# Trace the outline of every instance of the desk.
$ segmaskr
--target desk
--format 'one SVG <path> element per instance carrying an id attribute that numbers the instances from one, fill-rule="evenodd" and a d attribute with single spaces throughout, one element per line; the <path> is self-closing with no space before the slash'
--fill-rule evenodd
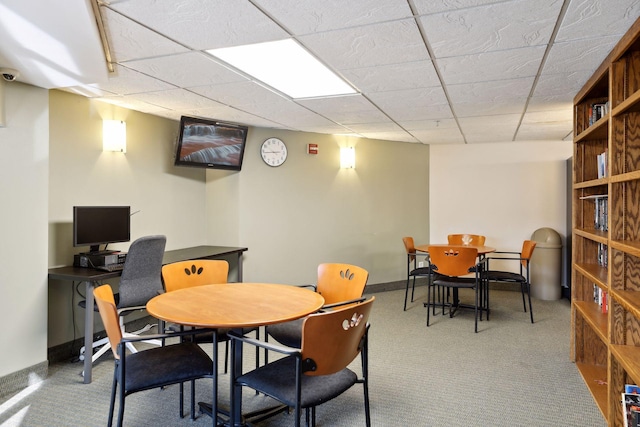
<path id="1" fill-rule="evenodd" d="M 94 306 L 93 288 L 101 281 L 121 276 L 121 272 L 106 272 L 89 268 L 67 266 L 63 267 L 48 269 L 48 278 L 53 280 L 76 281 L 84 282 L 85 288 L 86 305 L 84 326 L 85 340 L 85 349 L 92 349 L 93 336 L 94 311 L 89 308 Z M 231 255 L 237 255 L 238 281 L 242 281 L 242 255 L 248 248 L 242 247 L 203 246 L 166 251 L 163 258 L 163 265 L 191 259 L 200 259 L 219 258 Z M 85 357 L 83 371 L 84 383 L 89 384 L 92 379 L 92 364 L 91 357 Z"/>
<path id="2" fill-rule="evenodd" d="M 147 303 L 147 311 L 153 316 L 162 320 L 187 326 L 214 328 L 238 328 L 255 327 L 284 322 L 301 318 L 320 309 L 324 303 L 324 298 L 319 294 L 308 289 L 291 285 L 251 283 L 205 285 L 182 289 L 156 296 Z M 235 387 L 231 383 L 231 425 L 240 426 L 242 417 L 241 404 L 242 387 Z M 238 371 L 242 370 L 242 342 L 236 342 L 232 369 Z M 217 414 L 217 376 L 214 380 L 212 415 L 216 420 Z M 214 349 L 214 367 L 217 362 Z M 239 402 L 238 406 L 233 402 Z"/>

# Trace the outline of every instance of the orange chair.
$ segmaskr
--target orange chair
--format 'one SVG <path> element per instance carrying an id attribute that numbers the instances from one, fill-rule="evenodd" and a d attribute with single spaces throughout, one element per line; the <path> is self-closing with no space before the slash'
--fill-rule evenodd
<path id="1" fill-rule="evenodd" d="M 318 278 L 315 290 L 324 297 L 325 303 L 324 308 L 336 304 L 340 304 L 346 301 L 356 300 L 362 297 L 368 278 L 368 271 L 360 267 L 354 265 L 339 263 L 324 263 L 319 265 L 317 270 Z M 301 343 L 303 318 L 294 321 L 276 324 L 267 326 L 266 332 L 280 343 L 292 347 L 299 348 Z"/>
<path id="2" fill-rule="evenodd" d="M 125 406 L 125 397 L 133 393 L 180 383 L 180 417 L 184 417 L 183 408 L 183 400 L 182 383 L 189 381 L 191 385 L 191 418 L 195 420 L 195 380 L 204 377 L 213 378 L 213 361 L 197 344 L 190 342 L 184 342 L 139 351 L 135 353 L 127 354 L 125 343 L 142 341 L 146 338 L 142 336 L 124 337 L 119 322 L 119 315 L 116 306 L 113 292 L 110 285 L 106 284 L 94 289 L 93 293 L 102 319 L 115 360 L 115 365 L 109 412 L 108 426 L 112 426 L 115 405 L 116 393 L 119 388 L 119 409 L 117 421 L 117 426 L 122 426 Z M 169 334 L 153 335 L 158 339 L 175 337 L 194 332 L 182 332 Z"/>
<path id="3" fill-rule="evenodd" d="M 487 259 L 487 281 L 494 281 L 520 284 L 524 310 L 525 314 L 527 310 L 525 299 L 525 293 L 527 294 L 529 306 L 529 310 L 531 323 L 534 323 L 531 301 L 530 286 L 530 262 L 532 254 L 536 246 L 536 242 L 529 240 L 524 240 L 521 252 L 516 252 L 500 251 L 492 253 Z M 511 260 L 519 261 L 520 269 L 519 273 L 504 271 L 491 270 L 489 264 L 491 260 Z M 508 254 L 511 256 L 495 256 L 495 254 Z"/>
<path id="4" fill-rule="evenodd" d="M 470 245 L 468 244 L 479 246 L 483 246 L 486 240 L 485 236 L 480 235 L 468 234 L 449 234 L 448 237 L 448 244 L 453 245 Z"/>
<path id="5" fill-rule="evenodd" d="M 431 263 L 431 267 L 436 273 L 428 289 L 428 304 L 435 304 L 435 291 L 432 302 L 431 297 L 431 286 L 440 286 L 453 289 L 453 300 L 449 312 L 451 318 L 459 307 L 461 307 L 458 296 L 458 289 L 466 288 L 474 290 L 475 302 L 473 306 L 475 313 L 475 330 L 477 334 L 478 320 L 484 308 L 483 288 L 484 284 L 483 273 L 483 265 L 486 259 L 479 261 L 477 249 L 472 247 L 461 247 L 457 245 L 433 245 L 428 247 Z M 427 310 L 427 326 L 429 326 L 429 310 Z"/>

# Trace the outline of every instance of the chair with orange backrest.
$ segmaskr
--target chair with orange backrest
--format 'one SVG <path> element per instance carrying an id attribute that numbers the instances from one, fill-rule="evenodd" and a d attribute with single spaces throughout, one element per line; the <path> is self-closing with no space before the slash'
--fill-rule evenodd
<path id="1" fill-rule="evenodd" d="M 108 427 L 112 425 L 117 390 L 119 390 L 119 408 L 117 425 L 122 427 L 125 405 L 125 397 L 135 392 L 191 381 L 191 418 L 195 420 L 195 380 L 201 378 L 213 378 L 213 363 L 211 358 L 196 344 L 192 342 L 183 342 L 139 351 L 127 355 L 126 343 L 142 341 L 148 338 L 135 336 L 131 338 L 124 336 L 119 323 L 119 315 L 116 306 L 113 292 L 110 285 L 106 284 L 94 289 L 95 300 L 106 331 L 111 348 L 114 355 L 115 363 L 108 422 Z M 188 332 L 154 335 L 153 338 L 160 339 L 175 337 L 194 333 Z M 183 408 L 183 395 L 181 387 L 180 398 L 180 417 L 184 417 Z"/>
<path id="2" fill-rule="evenodd" d="M 448 237 L 448 244 L 453 245 L 470 245 L 483 246 L 485 243 L 486 237 L 481 235 L 467 234 L 449 234 Z"/>
<path id="3" fill-rule="evenodd" d="M 486 277 L 488 281 L 492 281 L 521 284 L 520 285 L 524 310 L 525 314 L 527 310 L 525 299 L 525 293 L 527 294 L 529 306 L 529 310 L 531 323 L 534 323 L 531 301 L 530 285 L 530 263 L 531 257 L 536 246 L 536 241 L 524 240 L 521 252 L 498 251 L 491 254 L 487 259 L 487 270 Z M 514 261 L 519 261 L 519 273 L 506 271 L 491 270 L 489 265 L 491 260 Z"/>
<path id="4" fill-rule="evenodd" d="M 319 265 L 317 270 L 318 278 L 315 290 L 322 295 L 325 301 L 324 309 L 330 308 L 334 304 L 340 304 L 346 301 L 356 300 L 362 297 L 368 278 L 368 271 L 360 267 L 354 265 L 339 263 L 324 263 Z M 290 347 L 299 347 L 301 342 L 302 326 L 304 319 L 272 325 L 267 326 L 266 333 L 279 342 Z"/>
<path id="5" fill-rule="evenodd" d="M 235 340 L 284 354 L 284 357 L 246 373 L 237 372 L 232 367 L 231 378 L 232 387 L 246 386 L 273 398 L 294 409 L 294 426 L 299 427 L 301 411 L 305 408 L 307 425 L 315 426 L 316 407 L 337 397 L 357 383 L 363 384 L 364 392 L 365 426 L 371 426 L 368 386 L 368 348 L 367 344 L 368 320 L 375 297 L 372 297 L 361 303 L 350 303 L 343 307 L 336 307 L 332 310 L 315 313 L 306 317 L 302 325 L 300 345 L 294 348 L 280 346 L 230 333 L 233 342 L 231 347 L 235 350 Z M 361 376 L 348 367 L 360 353 L 361 358 Z M 340 425 L 337 418 L 332 425 Z"/>
<path id="6" fill-rule="evenodd" d="M 225 260 L 218 260 L 196 259 L 167 264 L 162 267 L 162 276 L 165 289 L 166 292 L 171 292 L 181 289 L 197 286 L 212 284 L 226 284 L 228 281 L 229 263 Z M 231 329 L 217 329 L 217 343 L 226 342 L 225 355 L 225 373 L 227 372 L 229 348 L 227 332 Z M 207 333 L 194 335 L 195 342 L 200 343 L 213 343 L 213 333 Z M 258 329 L 256 328 L 245 328 L 242 333 L 247 333 Z M 169 326 L 170 330 L 179 330 L 174 326 Z"/>
<path id="7" fill-rule="evenodd" d="M 404 311 L 406 311 L 407 307 L 408 294 L 410 282 L 412 278 L 411 302 L 414 302 L 414 295 L 416 279 L 418 277 L 430 277 L 431 271 L 428 266 L 418 267 L 417 261 L 418 255 L 415 248 L 414 239 L 408 236 L 402 239 L 405 247 L 407 258 L 407 276 L 405 290 L 404 307 Z M 422 254 L 427 262 L 428 264 L 428 254 Z"/>
<path id="8" fill-rule="evenodd" d="M 434 276 L 432 282 L 434 286 L 442 286 L 453 290 L 453 301 L 449 312 L 451 318 L 461 305 L 459 301 L 459 289 L 472 289 L 474 293 L 474 302 L 473 306 L 475 314 L 475 333 L 478 329 L 478 319 L 482 314 L 484 298 L 481 297 L 484 285 L 483 268 L 486 258 L 478 262 L 478 252 L 476 248 L 470 247 L 462 247 L 458 245 L 430 245 L 428 249 L 432 268 L 439 274 Z M 435 304 L 435 294 L 431 302 L 431 285 L 428 291 L 428 302 Z M 429 310 L 427 310 L 427 326 L 429 326 Z"/>

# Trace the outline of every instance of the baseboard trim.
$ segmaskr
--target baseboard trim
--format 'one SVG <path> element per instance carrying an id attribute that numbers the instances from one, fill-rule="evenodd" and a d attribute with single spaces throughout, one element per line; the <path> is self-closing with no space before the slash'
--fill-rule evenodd
<path id="1" fill-rule="evenodd" d="M 12 373 L 0 378 L 0 398 L 6 396 L 11 395 L 26 388 L 27 387 L 41 382 L 47 378 L 49 362 L 45 361 Z"/>

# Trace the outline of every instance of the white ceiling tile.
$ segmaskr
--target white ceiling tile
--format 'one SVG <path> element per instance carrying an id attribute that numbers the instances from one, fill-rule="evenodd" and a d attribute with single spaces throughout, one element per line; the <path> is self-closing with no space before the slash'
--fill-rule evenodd
<path id="1" fill-rule="evenodd" d="M 404 130 L 398 125 L 392 122 L 371 122 L 369 123 L 355 124 L 347 126 L 350 129 L 360 134 L 363 134 L 367 132 L 374 132 L 378 133 L 385 132 L 404 132 Z"/>
<path id="2" fill-rule="evenodd" d="M 502 99 L 498 102 L 488 103 L 483 103 L 475 101 L 457 103 L 453 103 L 453 109 L 457 117 L 491 116 L 510 114 L 521 114 L 524 112 L 526 101 L 526 97 L 522 97 L 518 98 Z"/>
<path id="3" fill-rule="evenodd" d="M 468 143 L 492 142 L 499 142 L 512 141 L 516 131 L 520 118 L 520 114 L 507 114 L 509 115 L 470 117 L 458 119 L 464 135 Z"/>
<path id="4" fill-rule="evenodd" d="M 573 103 L 572 101 L 575 93 L 569 93 L 565 95 L 532 96 L 527 107 L 527 112 L 546 111 L 568 111 L 570 114 L 573 110 Z"/>
<path id="5" fill-rule="evenodd" d="M 232 83 L 193 87 L 189 90 L 195 92 L 224 104 L 234 105 L 240 107 L 251 105 L 267 107 L 275 103 L 288 102 L 289 99 L 253 81 L 244 80 L 246 81 Z"/>
<path id="6" fill-rule="evenodd" d="M 159 57 L 125 62 L 122 65 L 126 67 L 157 78 L 161 80 L 183 88 L 188 87 L 242 81 L 246 80 L 246 78 L 215 61 L 207 55 L 199 52 L 190 52 L 182 54 Z"/>
<path id="7" fill-rule="evenodd" d="M 404 129 L 413 133 L 413 131 L 439 130 L 456 129 L 458 128 L 457 122 L 453 119 L 438 119 L 436 120 L 423 120 L 403 121 L 399 121 L 398 124 Z"/>
<path id="8" fill-rule="evenodd" d="M 148 103 L 175 110 L 182 110 L 198 108 L 211 108 L 222 105 L 214 101 L 184 89 L 175 89 L 156 92 L 149 92 L 138 94 L 137 98 Z"/>
<path id="9" fill-rule="evenodd" d="M 412 0 L 416 7 L 417 12 L 421 15 L 441 12 L 468 8 L 495 3 L 500 3 L 505 0 L 441 0 L 437 1 L 431 0 Z"/>
<path id="10" fill-rule="evenodd" d="M 514 49 L 506 51 L 497 51 L 463 56 L 438 59 L 437 62 L 446 85 L 519 78 L 523 77 L 536 76 L 545 48 L 543 46 Z"/>
<path id="11" fill-rule="evenodd" d="M 256 0 L 255 2 L 270 16 L 282 24 L 291 32 L 298 35 L 358 26 L 410 17 L 412 13 L 406 0 L 325 0 L 321 1 L 313 0 Z"/>
<path id="12" fill-rule="evenodd" d="M 319 133 L 324 134 L 345 135 L 358 136 L 354 133 L 347 128 L 343 126 L 337 125 L 329 126 L 331 125 L 325 126 L 320 126 L 306 125 L 297 127 L 297 129 L 304 132 Z"/>
<path id="13" fill-rule="evenodd" d="M 617 36 L 606 36 L 595 39 L 586 39 L 559 43 L 555 43 L 551 49 L 544 67 L 543 72 L 553 74 L 586 70 L 590 76 L 603 61 L 620 38 Z"/>
<path id="14" fill-rule="evenodd" d="M 266 108 L 261 106 L 249 105 L 241 108 L 247 112 L 253 114 L 280 124 L 295 128 L 298 126 L 336 126 L 334 123 L 319 115 L 299 105 L 292 101 L 286 101 L 271 104 Z"/>
<path id="15" fill-rule="evenodd" d="M 368 99 L 361 95 L 357 94 L 355 95 L 351 95 L 330 97 L 318 98 L 300 99 L 295 102 L 321 114 L 326 114 L 332 112 L 336 112 L 341 113 L 355 111 L 377 111 L 378 109 Z"/>
<path id="16" fill-rule="evenodd" d="M 188 115 L 207 118 L 250 126 L 256 126 L 270 128 L 281 127 L 281 125 L 260 117 L 226 106 L 221 105 L 213 108 L 205 108 L 189 110 L 185 110 L 185 115 Z"/>
<path id="17" fill-rule="evenodd" d="M 342 71 L 343 76 L 347 79 L 361 92 L 366 93 L 379 92 L 426 87 L 440 86 L 440 82 L 433 66 L 433 63 L 429 60 L 423 60 L 423 61 L 409 62 L 394 64 L 350 69 Z"/>
<path id="18" fill-rule="evenodd" d="M 515 1 L 425 16 L 420 18 L 429 41 L 436 57 L 441 58 L 533 46 L 546 45 L 554 28 L 562 2 L 558 0 L 520 0 Z"/>
<path id="19" fill-rule="evenodd" d="M 111 54 L 113 62 L 120 62 L 132 59 L 174 54 L 188 51 L 187 48 L 119 14 L 102 5 L 100 9 L 103 16 L 105 29 L 109 43 L 109 50 Z"/>
<path id="20" fill-rule="evenodd" d="M 421 88 L 373 93 L 368 96 L 375 105 L 384 110 L 396 108 L 401 108 L 428 107 L 437 104 L 447 104 L 447 99 L 442 87 L 438 86 L 439 87 Z"/>
<path id="21" fill-rule="evenodd" d="M 406 142 L 412 143 L 419 142 L 415 137 L 410 134 L 403 131 L 396 132 L 364 132 L 359 134 L 366 138 L 372 139 L 387 140 Z"/>
<path id="22" fill-rule="evenodd" d="M 110 72 L 108 82 L 91 85 L 89 86 L 115 94 L 123 95 L 148 92 L 174 89 L 174 86 L 138 72 L 121 66 L 116 65 L 114 74 Z"/>
<path id="23" fill-rule="evenodd" d="M 421 142 L 425 144 L 460 144 L 464 143 L 464 139 L 458 128 L 446 129 L 441 129 L 420 130 L 411 131 L 412 135 Z"/>
<path id="24" fill-rule="evenodd" d="M 323 61 L 332 65 L 334 69 L 342 70 L 405 62 L 424 60 L 428 60 L 428 54 L 421 37 L 417 25 L 413 19 L 403 20 L 308 35 L 300 37 L 300 41 Z"/>
<path id="25" fill-rule="evenodd" d="M 287 38 L 288 34 L 249 2 L 233 0 L 177 0 L 167 1 L 145 0 L 137 0 L 111 4 L 111 8 L 172 39 L 188 47 L 199 50 L 269 41 Z"/>
<path id="26" fill-rule="evenodd" d="M 106 96 L 99 98 L 95 98 L 96 101 L 104 102 L 130 109 L 147 113 L 155 114 L 159 112 L 165 112 L 170 110 L 160 106 L 147 103 L 140 100 L 136 97 L 124 96 Z"/>
<path id="27" fill-rule="evenodd" d="M 573 125 L 572 119 L 561 121 L 550 120 L 537 122 L 526 118 L 530 114 L 526 114 L 524 120 L 519 129 L 515 141 L 536 140 L 561 140 L 571 133 Z"/>
<path id="28" fill-rule="evenodd" d="M 533 76 L 517 79 L 507 79 L 483 82 L 457 84 L 447 85 L 447 91 L 453 104 L 475 102 L 481 105 L 491 103 L 498 103 L 504 100 L 516 98 L 525 98 L 530 94 L 535 78 Z"/>
<path id="29" fill-rule="evenodd" d="M 572 71 L 557 73 L 551 73 L 543 72 L 538 82 L 534 91 L 533 96 L 539 96 L 562 95 L 571 94 L 571 100 L 575 95 L 579 91 L 590 76 L 592 72 L 588 70 L 578 70 L 576 71 Z"/>
<path id="30" fill-rule="evenodd" d="M 295 101 L 301 105 L 337 123 L 344 125 L 359 123 L 389 122 L 391 120 L 368 100 L 363 95 L 351 95 L 347 96 L 342 96 L 323 98 L 315 98 Z"/>
<path id="31" fill-rule="evenodd" d="M 560 29 L 556 37 L 556 42 L 562 42 L 572 40 L 598 38 L 609 35 L 621 35 L 625 33 L 640 15 L 640 2 L 636 0 L 572 0 L 567 11 Z"/>

